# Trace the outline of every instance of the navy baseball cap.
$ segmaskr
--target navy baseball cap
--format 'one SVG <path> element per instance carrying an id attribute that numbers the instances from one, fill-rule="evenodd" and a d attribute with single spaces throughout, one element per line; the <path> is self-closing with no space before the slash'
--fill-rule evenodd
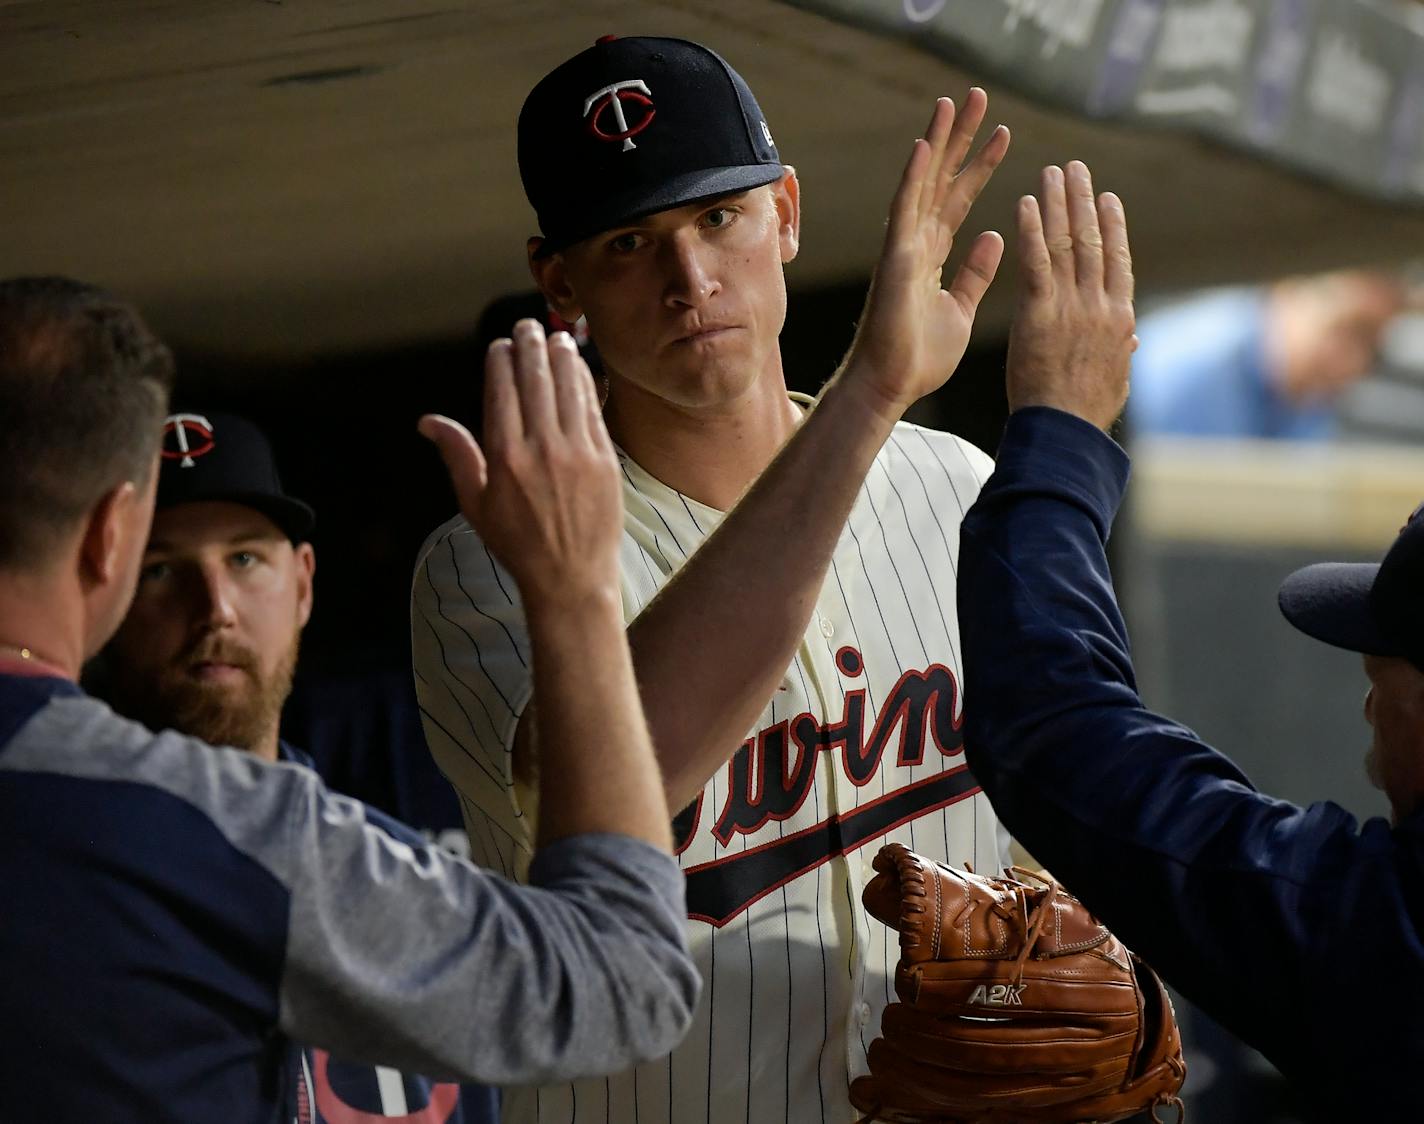
<path id="1" fill-rule="evenodd" d="M 518 117 L 518 157 L 521 179 L 545 240 L 541 253 L 550 253 L 648 214 L 772 183 L 786 174 L 764 116 L 745 81 L 715 52 L 692 42 L 671 38 L 607 36 L 549 73 L 532 89 Z"/>
<path id="2" fill-rule="evenodd" d="M 1370 655 L 1405 658 L 1424 671 L 1424 504 L 1415 510 L 1380 563 L 1322 563 L 1306 567 L 1290 575 L 1281 586 L 1278 599 L 1283 614 L 1298 630 L 1334 646 Z"/>
<path id="3" fill-rule="evenodd" d="M 160 510 L 183 503 L 212 501 L 231 502 L 251 507 L 267 517 L 295 543 L 307 540 L 316 520 L 311 507 L 283 492 L 270 442 L 255 424 L 241 416 L 216 412 L 185 412 L 169 415 L 164 424 L 156 508 Z"/>

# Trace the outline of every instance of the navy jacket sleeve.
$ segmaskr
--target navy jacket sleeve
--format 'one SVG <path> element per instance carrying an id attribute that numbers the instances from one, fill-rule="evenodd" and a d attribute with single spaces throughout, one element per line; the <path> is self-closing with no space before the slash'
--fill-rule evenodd
<path id="1" fill-rule="evenodd" d="M 1037 407 L 1011 416 L 993 474 L 963 526 L 958 597 L 965 658 L 966 752 L 970 766 L 1009 829 L 1076 894 L 1177 987 L 1297 1079 L 1329 1095 L 1353 1093 L 1357 1110 L 1371 1069 L 1385 1082 L 1404 1058 L 1424 1063 L 1424 956 L 1419 927 L 1424 918 L 1424 823 L 1417 817 L 1393 830 L 1381 819 L 1362 826 L 1333 803 L 1299 807 L 1258 793 L 1235 765 L 1181 726 L 1146 710 L 1138 696 L 1124 627 L 1103 549 L 1128 476 L 1128 458 L 1114 442 L 1080 418 Z"/>

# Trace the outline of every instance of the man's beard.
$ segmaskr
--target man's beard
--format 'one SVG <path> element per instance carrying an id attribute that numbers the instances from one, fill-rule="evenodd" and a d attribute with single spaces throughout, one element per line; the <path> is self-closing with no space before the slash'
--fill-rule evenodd
<path id="1" fill-rule="evenodd" d="M 118 711 L 156 730 L 170 728 L 213 745 L 253 750 L 279 725 L 281 709 L 290 693 L 299 648 L 300 631 L 295 629 L 289 646 L 270 674 L 262 677 L 252 650 L 208 633 L 161 671 L 136 677 L 126 668 L 114 668 L 112 703 Z M 188 669 L 201 662 L 230 664 L 242 672 L 241 682 L 231 685 L 208 682 L 193 675 Z"/>

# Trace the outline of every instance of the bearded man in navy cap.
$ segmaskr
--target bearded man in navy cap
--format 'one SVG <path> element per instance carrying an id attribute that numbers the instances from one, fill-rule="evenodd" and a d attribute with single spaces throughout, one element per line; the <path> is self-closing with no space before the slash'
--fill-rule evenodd
<path id="1" fill-rule="evenodd" d="M 154 729 L 175 728 L 215 745 L 236 745 L 272 762 L 286 755 L 278 743 L 281 709 L 291 691 L 301 632 L 312 612 L 315 556 L 309 537 L 315 521 L 311 507 L 283 492 L 270 446 L 258 428 L 245 418 L 212 412 L 175 413 L 166 420 L 154 520 L 133 605 L 107 651 L 108 693 L 115 708 Z"/>
<path id="2" fill-rule="evenodd" d="M 173 729 L 211 744 L 237 746 L 265 759 L 316 767 L 310 755 L 280 737 L 282 709 L 291 691 L 301 633 L 312 612 L 315 556 L 309 537 L 315 521 L 311 507 L 284 492 L 269 441 L 252 421 L 232 414 L 206 411 L 176 413 L 165 420 L 153 525 L 145 549 L 134 602 L 105 654 L 109 701 L 117 711 L 156 730 Z M 371 1123 L 414 1115 L 424 1124 L 471 1124 L 498 1119 L 497 1100 L 492 1088 L 451 1083 L 333 1058 L 326 1051 L 294 1044 L 289 1052 L 290 1080 L 305 1106 L 310 1124 Z M 401 820 L 426 831 L 433 826 L 408 813 L 421 809 L 406 808 Z M 386 822 L 387 831 L 409 835 L 403 825 Z"/>

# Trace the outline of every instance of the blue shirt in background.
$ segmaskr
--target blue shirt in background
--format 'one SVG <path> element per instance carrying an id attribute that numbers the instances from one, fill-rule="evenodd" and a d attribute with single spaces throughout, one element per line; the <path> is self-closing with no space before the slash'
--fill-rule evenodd
<path id="1" fill-rule="evenodd" d="M 1137 330 L 1140 344 L 1132 359 L 1132 392 L 1128 405 L 1128 419 L 1134 435 L 1321 440 L 1333 435 L 1336 414 L 1330 403 L 1291 403 L 1277 391 L 1268 373 L 1264 341 L 1265 289 L 1225 289 L 1162 308 L 1139 319 Z"/>

